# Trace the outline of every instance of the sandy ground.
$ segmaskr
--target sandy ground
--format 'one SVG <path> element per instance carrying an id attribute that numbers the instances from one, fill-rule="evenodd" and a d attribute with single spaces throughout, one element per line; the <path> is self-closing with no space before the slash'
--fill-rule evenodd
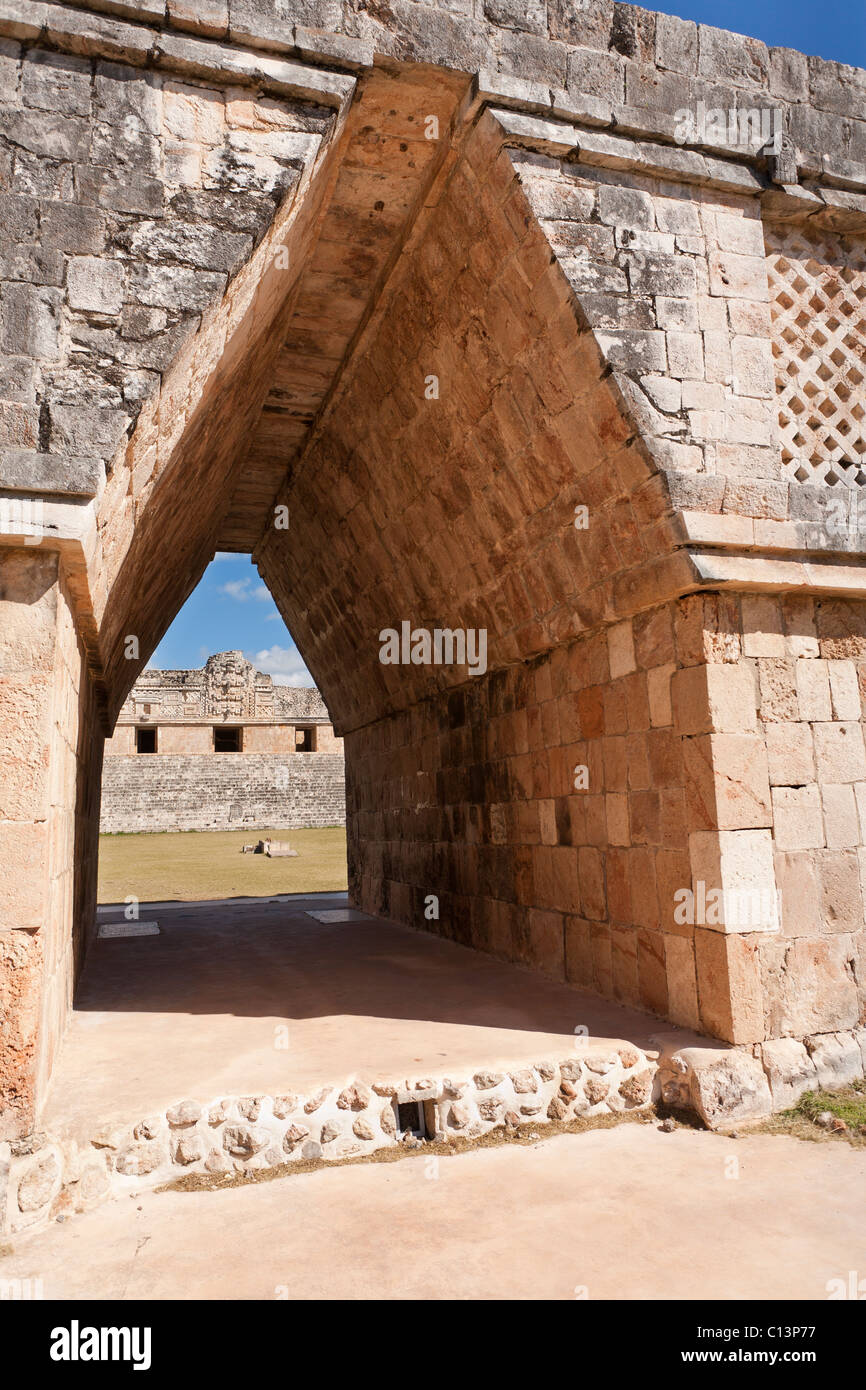
<path id="1" fill-rule="evenodd" d="M 810 1144 L 790 1138 L 754 1135 L 735 1139 L 684 1129 L 665 1135 L 654 1125 L 627 1124 L 611 1130 L 546 1138 L 531 1146 L 482 1149 L 431 1163 L 423 1154 L 387 1164 L 336 1168 L 221 1192 L 149 1193 L 122 1199 L 34 1235 L 15 1237 L 13 1253 L 0 1260 L 0 1279 L 40 1277 L 48 1299 L 387 1299 L 442 1300 L 791 1299 L 826 1300 L 828 1281 L 866 1270 L 866 1155 L 843 1144 Z"/>

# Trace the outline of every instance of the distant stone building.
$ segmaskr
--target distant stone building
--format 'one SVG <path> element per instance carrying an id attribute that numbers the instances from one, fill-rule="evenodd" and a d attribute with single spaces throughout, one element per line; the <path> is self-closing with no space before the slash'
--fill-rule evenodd
<path id="1" fill-rule="evenodd" d="M 334 735 L 326 707 L 317 690 L 276 685 L 271 676 L 256 670 L 237 650 L 212 655 L 200 670 L 144 670 L 124 703 L 112 737 L 106 741 L 102 792 L 101 831 L 110 832 L 321 826 L 345 823 L 344 764 L 342 740 Z"/>

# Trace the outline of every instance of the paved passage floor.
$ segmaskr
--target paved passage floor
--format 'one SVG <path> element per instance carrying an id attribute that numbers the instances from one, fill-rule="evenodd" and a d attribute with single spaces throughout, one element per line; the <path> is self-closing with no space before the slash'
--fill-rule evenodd
<path id="1" fill-rule="evenodd" d="M 132 1120 L 186 1097 L 206 1102 L 220 1095 L 301 1092 L 349 1078 L 440 1077 L 467 1070 L 531 1064 L 554 1052 L 558 1061 L 574 1050 L 576 1033 L 595 1039 L 630 1041 L 645 1049 L 656 1032 L 673 1033 L 671 1025 L 423 932 L 353 913 L 349 921 L 317 921 L 309 912 L 337 913 L 347 900 L 332 893 L 320 897 L 141 907 L 141 918 L 159 920 L 160 935 L 96 940 L 89 954 L 41 1123 L 49 1132 L 89 1135 L 95 1123 Z M 122 911 L 100 910 L 99 921 L 122 920 Z"/>
<path id="2" fill-rule="evenodd" d="M 14 1252 L 0 1261 L 0 1279 L 42 1277 L 45 1298 L 208 1299 L 576 1299 L 827 1299 L 827 1282 L 866 1269 L 866 1152 L 836 1141 L 812 1144 L 785 1137 L 750 1135 L 736 1140 L 690 1129 L 662 1134 L 654 1124 L 627 1123 L 611 1130 L 543 1138 L 534 1145 L 479 1149 L 432 1163 L 422 1152 L 391 1163 L 336 1167 L 221 1192 L 154 1193 L 118 1198 L 91 1213 L 14 1240 Z"/>

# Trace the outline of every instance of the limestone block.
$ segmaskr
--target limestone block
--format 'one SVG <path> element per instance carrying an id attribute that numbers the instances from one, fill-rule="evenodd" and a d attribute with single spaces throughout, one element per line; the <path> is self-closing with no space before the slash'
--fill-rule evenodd
<path id="1" fill-rule="evenodd" d="M 827 849 L 818 856 L 822 888 L 822 911 L 821 918 L 823 930 L 828 933 L 849 933 L 862 931 L 864 918 L 859 858 L 863 851 Z"/>
<path id="2" fill-rule="evenodd" d="M 784 851 L 804 850 L 823 847 L 825 843 L 820 794 L 817 785 L 813 783 L 802 787 L 784 786 L 774 787 L 772 792 L 774 837 L 777 847 Z"/>
<path id="3" fill-rule="evenodd" d="M 813 725 L 817 771 L 819 779 L 822 783 L 834 784 L 859 782 L 866 778 L 866 757 L 862 729 L 859 723 L 849 722 L 828 723 L 818 722 Z"/>
<path id="4" fill-rule="evenodd" d="M 816 776 L 811 728 L 807 722 L 775 722 L 766 723 L 765 734 L 770 784 L 774 786 L 799 786 L 814 781 Z"/>
<path id="5" fill-rule="evenodd" d="M 849 784 L 835 785 L 822 783 L 821 794 L 824 817 L 826 844 L 829 849 L 849 849 L 858 847 L 861 842 L 859 820 L 853 786 Z"/>
<path id="6" fill-rule="evenodd" d="M 689 851 L 693 888 L 703 882 L 706 894 L 721 891 L 723 898 L 711 920 L 701 923 L 713 931 L 722 933 L 740 931 L 765 932 L 778 930 L 772 835 L 770 829 L 740 829 L 695 832 L 689 835 Z"/>
<path id="7" fill-rule="evenodd" d="M 823 928 L 823 890 L 818 856 L 812 851 L 789 852 L 777 850 L 775 857 L 775 868 L 780 907 L 782 933 L 786 936 L 810 936 L 819 935 Z"/>
<path id="8" fill-rule="evenodd" d="M 621 623 L 615 624 L 608 630 L 608 643 L 611 680 L 628 674 L 636 669 L 635 651 L 632 624 L 629 619 Z"/>
<path id="9" fill-rule="evenodd" d="M 815 1070 L 815 1088 L 831 1088 L 844 1086 L 863 1076 L 863 1058 L 858 1042 L 852 1032 L 830 1032 L 804 1038 L 805 1047 Z"/>
<path id="10" fill-rule="evenodd" d="M 665 940 L 665 962 L 668 998 L 668 1013 L 672 1022 L 688 1028 L 699 1028 L 699 1014 L 695 966 L 694 943 L 689 938 L 667 934 Z"/>
<path id="11" fill-rule="evenodd" d="M 792 1107 L 807 1090 L 816 1088 L 816 1068 L 804 1043 L 794 1038 L 779 1038 L 763 1042 L 761 1049 L 761 1058 L 769 1083 L 774 1109 L 779 1110 Z"/>
<path id="12" fill-rule="evenodd" d="M 816 721 L 826 721 L 832 718 L 829 678 L 826 660 L 798 660 L 795 664 L 795 676 L 800 716 L 801 720 Z"/>
<path id="13" fill-rule="evenodd" d="M 675 727 L 682 735 L 715 732 L 753 732 L 757 727 L 755 682 L 751 671 L 746 664 L 719 663 L 706 666 L 688 667 L 675 672 L 670 681 Z"/>
<path id="14" fill-rule="evenodd" d="M 746 1051 L 733 1048 L 687 1047 L 678 1050 L 670 1060 L 666 1059 L 663 1065 L 678 1064 L 682 1068 L 692 1107 L 709 1129 L 718 1129 L 749 1119 L 755 1119 L 768 1115 L 772 1109 L 772 1098 L 769 1083 L 759 1060 Z"/>
<path id="15" fill-rule="evenodd" d="M 741 600 L 743 627 L 743 646 L 744 654 L 751 657 L 784 657 L 786 653 L 782 622 L 782 614 L 779 601 L 775 596 L 758 594 L 744 594 Z"/>
<path id="16" fill-rule="evenodd" d="M 849 660 L 829 660 L 827 664 L 830 687 L 833 719 L 844 721 L 859 720 L 861 716 L 861 704 L 857 673 L 854 663 Z"/>
<path id="17" fill-rule="evenodd" d="M 117 260 L 105 260 L 94 257 L 72 257 L 69 262 L 67 272 L 67 296 L 71 309 L 107 315 L 119 315 L 123 302 L 123 264 Z"/>
<path id="18" fill-rule="evenodd" d="M 772 822 L 766 748 L 763 739 L 755 735 L 713 734 L 685 740 L 683 744 L 684 767 L 687 777 L 687 802 L 690 812 L 690 824 L 703 824 L 710 828 L 725 830 L 771 827 Z"/>
<path id="19" fill-rule="evenodd" d="M 784 720 L 786 724 L 795 720 L 799 713 L 794 676 L 794 662 L 776 657 L 760 657 L 758 664 L 758 679 L 760 691 L 760 717 L 767 722 L 769 728 L 774 720 Z"/>
<path id="20" fill-rule="evenodd" d="M 768 937 L 762 940 L 760 947 L 760 966 L 767 1036 L 791 1035 L 803 1038 L 812 1033 L 852 1029 L 858 1021 L 858 1006 L 856 985 L 845 965 L 846 956 L 850 953 L 849 937 L 800 937 L 793 940 Z"/>

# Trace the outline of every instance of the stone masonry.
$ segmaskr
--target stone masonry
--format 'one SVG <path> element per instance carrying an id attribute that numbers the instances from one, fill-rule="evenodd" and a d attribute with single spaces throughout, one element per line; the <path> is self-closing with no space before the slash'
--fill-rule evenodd
<path id="1" fill-rule="evenodd" d="M 213 654 L 201 669 L 169 671 L 149 668 L 139 677 L 122 707 L 112 737 L 106 741 L 102 783 L 100 828 L 103 833 L 332 826 L 345 823 L 344 762 L 341 739 L 335 737 L 319 691 L 275 685 L 271 676 L 258 671 L 237 651 Z M 220 751 L 219 734 L 230 729 L 236 741 L 236 751 Z"/>
<path id="2" fill-rule="evenodd" d="M 685 1024 L 737 1048 L 722 1066 L 765 1074 L 775 1104 L 839 1054 L 863 1070 L 856 1030 L 866 1015 L 866 753 L 866 544 L 862 522 L 866 228 L 866 73 L 610 0 L 449 0 L 368 6 L 355 0 L 79 0 L 68 3 L 0 3 L 0 632 L 0 706 L 8 749 L 0 805 L 0 1142 L 33 1132 L 92 925 L 103 744 L 158 640 L 218 548 L 251 553 L 302 653 L 345 745 L 350 882 L 354 902 Z M 383 631 L 485 633 L 484 663 L 381 660 Z M 701 1107 L 691 1062 L 680 1060 L 658 1084 Z"/>

